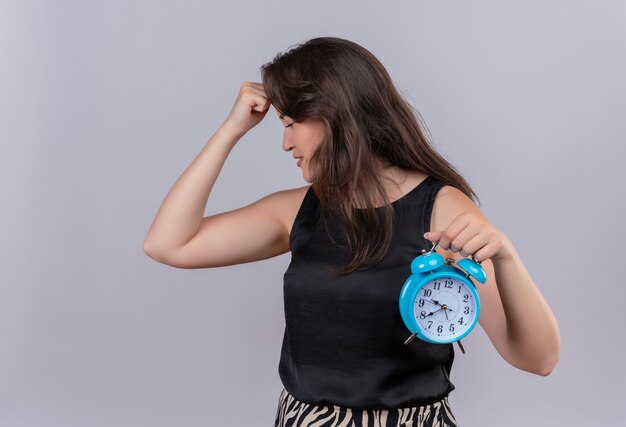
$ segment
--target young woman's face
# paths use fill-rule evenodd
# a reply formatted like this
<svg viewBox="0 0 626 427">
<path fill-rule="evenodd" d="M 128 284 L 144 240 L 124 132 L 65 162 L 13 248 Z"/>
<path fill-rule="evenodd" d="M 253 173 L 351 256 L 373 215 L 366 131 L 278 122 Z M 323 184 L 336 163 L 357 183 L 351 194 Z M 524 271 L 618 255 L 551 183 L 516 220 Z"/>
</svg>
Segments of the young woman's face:
<svg viewBox="0 0 626 427">
<path fill-rule="evenodd" d="M 285 127 L 283 141 L 283 150 L 287 151 L 292 151 L 292 156 L 297 158 L 297 166 L 301 167 L 304 179 L 308 182 L 312 182 L 313 178 L 310 171 L 309 164 L 310 157 L 322 141 L 324 136 L 323 126 L 321 122 L 311 119 L 307 119 L 302 122 L 296 123 L 293 119 L 288 116 L 283 116 L 277 112 L 279 118 Z"/>
</svg>

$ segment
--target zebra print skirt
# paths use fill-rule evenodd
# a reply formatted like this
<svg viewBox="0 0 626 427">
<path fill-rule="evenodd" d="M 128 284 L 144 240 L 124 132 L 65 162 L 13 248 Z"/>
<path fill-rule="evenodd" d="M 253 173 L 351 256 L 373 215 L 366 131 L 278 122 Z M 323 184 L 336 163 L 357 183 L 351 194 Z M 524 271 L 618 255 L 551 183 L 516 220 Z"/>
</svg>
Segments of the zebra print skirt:
<svg viewBox="0 0 626 427">
<path fill-rule="evenodd" d="M 429 405 L 391 409 L 354 409 L 332 405 L 320 406 L 302 402 L 296 399 L 283 388 L 280 397 L 273 427 L 459 427 L 449 405 L 447 395 L 444 399 Z"/>
</svg>

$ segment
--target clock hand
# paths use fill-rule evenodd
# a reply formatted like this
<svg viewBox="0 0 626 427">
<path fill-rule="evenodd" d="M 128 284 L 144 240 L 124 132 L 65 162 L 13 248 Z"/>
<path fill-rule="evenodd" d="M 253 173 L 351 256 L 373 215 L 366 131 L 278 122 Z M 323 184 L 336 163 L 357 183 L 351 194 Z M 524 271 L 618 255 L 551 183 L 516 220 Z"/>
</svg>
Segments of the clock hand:
<svg viewBox="0 0 626 427">
<path fill-rule="evenodd" d="M 435 304 L 443 308 L 440 309 L 436 311 L 439 311 L 443 309 L 452 312 L 453 310 L 448 307 L 448 306 L 444 304 L 440 304 L 438 301 L 431 299 L 430 302 Z"/>
<path fill-rule="evenodd" d="M 441 308 L 437 310 L 426 315 L 425 317 L 428 317 L 433 315 L 438 312 L 442 310 L 445 310 L 445 308 Z"/>
</svg>

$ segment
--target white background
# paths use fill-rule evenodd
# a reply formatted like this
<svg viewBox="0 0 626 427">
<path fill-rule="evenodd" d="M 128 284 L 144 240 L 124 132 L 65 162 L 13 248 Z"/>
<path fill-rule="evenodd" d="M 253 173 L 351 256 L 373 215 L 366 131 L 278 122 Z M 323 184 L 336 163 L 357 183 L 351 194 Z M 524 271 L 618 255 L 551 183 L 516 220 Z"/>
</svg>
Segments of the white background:
<svg viewBox="0 0 626 427">
<path fill-rule="evenodd" d="M 353 40 L 373 52 L 388 69 L 397 86 L 422 116 L 435 146 L 465 177 L 480 197 L 480 209 L 510 238 L 560 323 L 562 358 L 551 376 L 543 377 L 518 370 L 502 360 L 480 327 L 464 340 L 467 355 L 456 352 L 450 403 L 461 426 L 619 426 L 624 418 L 623 265 L 625 203 L 626 5 L 623 1 L 456 1 L 334 2 L 80 1 L 0 1 L 0 425 L 15 427 L 64 426 L 271 426 L 282 386 L 277 371 L 283 327 L 282 275 L 289 262 L 289 253 L 266 261 L 214 269 L 182 270 L 157 263 L 143 253 L 143 239 L 166 192 L 228 115 L 243 80 L 260 81 L 259 67 L 278 52 L 312 37 L 332 35 Z M 234 147 L 209 198 L 206 215 L 242 207 L 273 191 L 306 184 L 290 154 L 281 150 L 282 128 L 273 111 Z"/>
</svg>

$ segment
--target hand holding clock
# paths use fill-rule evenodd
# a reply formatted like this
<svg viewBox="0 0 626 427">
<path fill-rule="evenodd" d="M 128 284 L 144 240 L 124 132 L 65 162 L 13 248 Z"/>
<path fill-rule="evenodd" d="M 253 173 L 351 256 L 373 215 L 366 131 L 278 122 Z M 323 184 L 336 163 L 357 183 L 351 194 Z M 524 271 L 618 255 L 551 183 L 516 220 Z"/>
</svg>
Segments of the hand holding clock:
<svg viewBox="0 0 626 427">
<path fill-rule="evenodd" d="M 447 344 L 457 342 L 465 354 L 460 340 L 470 332 L 477 323 L 480 312 L 480 300 L 475 284 L 470 278 L 483 285 L 486 281 L 486 274 L 479 261 L 474 257 L 474 253 L 482 259 L 509 256 L 508 238 L 480 216 L 466 212 L 456 217 L 445 230 L 427 233 L 423 236 L 434 243 L 429 251 L 422 250 L 422 254 L 415 257 L 410 266 L 411 274 L 406 280 L 400 293 L 399 302 L 400 314 L 411 335 L 403 344 L 408 344 L 416 337 L 431 343 Z M 457 262 L 453 259 L 446 259 L 434 250 L 437 244 L 465 256 Z M 428 314 L 421 309 L 425 301 L 439 307 Z M 438 317 L 434 315 L 442 311 L 445 317 Z M 471 255 L 474 260 L 467 259 Z M 450 309 L 452 305 L 456 310 Z"/>
<path fill-rule="evenodd" d="M 482 326 L 499 353 L 512 365 L 526 371 L 547 376 L 560 358 L 560 337 L 558 325 L 555 317 L 508 237 L 496 227 L 491 224 L 480 211 L 470 204 L 465 196 L 445 198 L 444 210 L 458 209 L 451 217 L 441 213 L 441 224 L 449 224 L 441 228 L 434 228 L 423 236 L 433 244 L 433 248 L 412 262 L 410 275 L 400 295 L 400 310 L 404 323 L 413 334 L 404 344 L 410 343 L 414 336 L 425 341 L 444 344 L 456 340 L 460 344 L 465 333 L 474 327 L 480 314 L 480 299 L 478 293 L 474 294 L 477 309 L 472 310 L 472 289 L 485 284 L 489 274 L 491 286 L 484 288 L 489 315 L 482 318 Z M 435 294 L 439 285 L 432 277 L 441 273 L 440 277 L 454 275 L 455 286 L 468 282 L 467 274 L 472 276 L 474 282 L 465 284 L 462 292 L 470 297 L 466 304 L 465 297 L 459 301 L 459 308 L 449 318 L 458 317 L 463 313 L 465 325 L 460 325 L 456 319 L 455 331 L 450 331 L 449 322 L 441 324 L 433 323 L 437 315 L 429 316 L 425 325 L 413 306 L 416 298 L 429 298 L 441 302 L 449 301 Z M 453 257 L 452 263 L 464 271 L 455 271 L 450 264 L 447 273 L 433 250 L 436 246 L 459 255 Z M 492 262 L 476 266 L 489 258 Z M 434 269 L 429 268 L 431 261 L 436 265 Z M 441 334 L 435 326 L 442 329 Z M 443 258 L 446 254 L 437 254 Z"/>
<path fill-rule="evenodd" d="M 471 212 L 463 212 L 452 221 L 444 231 L 431 231 L 424 234 L 424 238 L 434 243 L 438 243 L 441 248 L 455 252 L 459 252 L 462 256 L 467 257 L 472 256 L 478 263 L 488 259 L 496 260 L 511 257 L 511 243 L 504 233 L 487 221 L 483 217 Z"/>
</svg>

